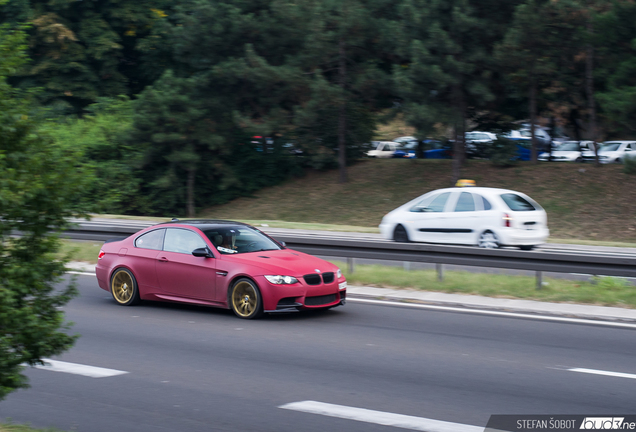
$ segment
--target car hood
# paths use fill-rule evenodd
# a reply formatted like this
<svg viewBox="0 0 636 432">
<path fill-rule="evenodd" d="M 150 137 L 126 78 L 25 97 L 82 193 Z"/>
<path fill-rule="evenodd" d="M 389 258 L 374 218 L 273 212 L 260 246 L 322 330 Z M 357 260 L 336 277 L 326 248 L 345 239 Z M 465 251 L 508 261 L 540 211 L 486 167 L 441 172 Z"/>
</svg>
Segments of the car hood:
<svg viewBox="0 0 636 432">
<path fill-rule="evenodd" d="M 560 157 L 576 157 L 578 156 L 582 153 L 578 151 L 553 151 L 552 154 L 553 157 L 557 156 Z M 545 152 L 540 155 L 542 157 L 548 157 L 549 153 Z"/>
<path fill-rule="evenodd" d="M 608 156 L 614 156 L 619 155 L 623 153 L 622 151 L 599 151 L 599 155 Z M 593 151 L 586 151 L 584 154 L 584 155 L 589 156 L 595 156 L 595 152 Z"/>
<path fill-rule="evenodd" d="M 311 273 L 318 273 L 317 270 L 321 273 L 326 272 L 337 272 L 337 266 L 319 258 L 300 252 L 290 249 L 254 252 L 232 255 L 223 255 L 222 259 L 236 263 L 248 265 L 262 269 L 261 274 L 300 276 Z"/>
</svg>

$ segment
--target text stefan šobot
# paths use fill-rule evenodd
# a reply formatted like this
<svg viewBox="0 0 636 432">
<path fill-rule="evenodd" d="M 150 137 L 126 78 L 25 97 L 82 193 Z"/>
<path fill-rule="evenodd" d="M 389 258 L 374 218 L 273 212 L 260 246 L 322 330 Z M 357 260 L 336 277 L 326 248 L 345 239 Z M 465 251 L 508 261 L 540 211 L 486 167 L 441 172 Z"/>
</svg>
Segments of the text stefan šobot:
<svg viewBox="0 0 636 432">
<path fill-rule="evenodd" d="M 559 431 L 596 430 L 631 430 L 636 431 L 636 416 L 607 416 L 589 417 L 581 415 L 556 415 L 552 416 L 538 415 L 513 416 L 511 415 L 492 415 L 489 420 L 484 432 L 500 432 L 504 431 L 517 432 L 530 431 L 534 432 Z"/>
</svg>

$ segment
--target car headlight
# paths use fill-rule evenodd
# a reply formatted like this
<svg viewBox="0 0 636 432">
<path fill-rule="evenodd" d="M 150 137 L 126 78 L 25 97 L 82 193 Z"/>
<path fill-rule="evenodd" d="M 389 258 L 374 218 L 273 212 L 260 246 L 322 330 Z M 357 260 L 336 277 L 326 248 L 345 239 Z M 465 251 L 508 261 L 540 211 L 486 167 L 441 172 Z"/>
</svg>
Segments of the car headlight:
<svg viewBox="0 0 636 432">
<path fill-rule="evenodd" d="M 338 267 L 337 272 L 337 278 L 338 280 L 341 276 L 342 278 L 342 272 Z"/>
<path fill-rule="evenodd" d="M 274 275 L 264 275 L 264 276 L 270 283 L 275 284 L 291 284 L 298 283 L 298 280 L 294 277 L 290 276 Z"/>
</svg>

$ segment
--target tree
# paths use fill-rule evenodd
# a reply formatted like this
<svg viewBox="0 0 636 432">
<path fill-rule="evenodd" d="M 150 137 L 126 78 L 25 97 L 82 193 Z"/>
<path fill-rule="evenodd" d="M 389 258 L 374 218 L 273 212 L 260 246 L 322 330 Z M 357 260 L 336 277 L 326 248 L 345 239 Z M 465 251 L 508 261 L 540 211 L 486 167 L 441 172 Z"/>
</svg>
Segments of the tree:
<svg viewBox="0 0 636 432">
<path fill-rule="evenodd" d="M 155 23 L 170 11 L 170 0 L 77 1 L 72 0 L 13 0 L 0 9 L 0 22 L 12 23 L 26 21 L 30 23 L 28 52 L 31 59 L 11 80 L 22 88 L 39 87 L 43 89 L 37 97 L 45 105 L 54 108 L 62 114 L 79 113 L 88 105 L 97 101 L 98 97 L 113 97 L 136 94 L 149 84 L 154 75 L 145 73 L 145 69 L 138 46 L 151 31 Z"/>
<path fill-rule="evenodd" d="M 119 98 L 100 98 L 96 103 L 86 107 L 84 115 L 80 118 L 70 116 L 54 119 L 43 124 L 39 129 L 51 137 L 60 148 L 67 148 L 77 155 L 76 165 L 92 173 L 92 180 L 85 189 L 82 200 L 95 213 L 128 214 L 148 214 L 150 207 L 148 198 L 140 192 L 142 157 L 142 147 L 129 142 L 129 137 L 132 130 L 133 106 L 134 102 L 123 96 Z"/>
<path fill-rule="evenodd" d="M 61 289 L 55 287 L 65 270 L 65 260 L 56 260 L 54 255 L 59 249 L 59 238 L 54 234 L 68 226 L 67 218 L 78 214 L 72 206 L 82 192 L 82 172 L 76 173 L 74 155 L 56 146 L 48 139 L 38 134 L 28 96 L 12 88 L 6 81 L 25 61 L 26 35 L 23 31 L 2 26 L 0 30 L 0 174 L 0 297 L 0 398 L 4 398 L 10 391 L 28 386 L 27 378 L 21 373 L 26 365 L 41 364 L 43 358 L 61 353 L 71 347 L 76 337 L 68 334 L 69 324 L 64 322 L 64 314 L 59 309 L 77 293 L 73 284 Z M 16 231 L 20 231 L 20 237 L 14 237 Z"/>
<path fill-rule="evenodd" d="M 411 124 L 420 125 L 441 122 L 453 125 L 455 142 L 454 147 L 452 183 L 459 179 L 464 157 L 464 137 L 467 119 L 495 98 L 491 88 L 496 75 L 492 52 L 493 44 L 503 36 L 502 24 L 506 21 L 515 2 L 498 1 L 494 0 L 477 2 L 468 0 L 404 0 L 400 9 L 402 21 L 399 52 L 402 58 L 394 73 Z"/>
<path fill-rule="evenodd" d="M 509 78 L 516 86 L 526 87 L 528 94 L 528 111 L 530 119 L 531 141 L 531 161 L 536 164 L 538 160 L 537 142 L 535 132 L 537 113 L 537 106 L 538 92 L 557 71 L 551 56 L 554 40 L 550 38 L 551 32 L 549 18 L 554 15 L 550 9 L 551 3 L 538 0 L 530 0 L 517 6 L 512 23 L 502 42 L 497 45 L 496 52 L 503 68 L 512 72 Z"/>
<path fill-rule="evenodd" d="M 597 68 L 598 72 L 606 86 L 598 95 L 598 101 L 602 111 L 601 116 L 605 121 L 609 136 L 631 135 L 636 133 L 636 125 L 634 121 L 636 114 L 636 31 L 633 25 L 633 21 L 636 17 L 636 4 L 629 1 L 613 1 L 612 9 L 599 15 L 596 27 L 596 42 L 598 47 L 597 51 L 602 59 Z"/>
</svg>

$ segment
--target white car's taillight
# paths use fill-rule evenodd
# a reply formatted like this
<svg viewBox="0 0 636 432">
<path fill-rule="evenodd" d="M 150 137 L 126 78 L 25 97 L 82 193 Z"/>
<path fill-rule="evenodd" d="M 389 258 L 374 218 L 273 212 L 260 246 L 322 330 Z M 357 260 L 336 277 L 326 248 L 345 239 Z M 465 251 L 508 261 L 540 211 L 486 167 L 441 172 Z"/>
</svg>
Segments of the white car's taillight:
<svg viewBox="0 0 636 432">
<path fill-rule="evenodd" d="M 506 213 L 503 214 L 503 218 L 504 226 L 507 227 L 511 227 L 511 223 L 513 218 L 508 214 Z"/>
</svg>

